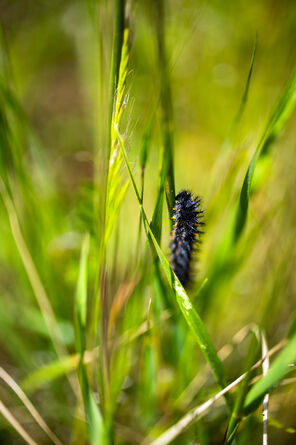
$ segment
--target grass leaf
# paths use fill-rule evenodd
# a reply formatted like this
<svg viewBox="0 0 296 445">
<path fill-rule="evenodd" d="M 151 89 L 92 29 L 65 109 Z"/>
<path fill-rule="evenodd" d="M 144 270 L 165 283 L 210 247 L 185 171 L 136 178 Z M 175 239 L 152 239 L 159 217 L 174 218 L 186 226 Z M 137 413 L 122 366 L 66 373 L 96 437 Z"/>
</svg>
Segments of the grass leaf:
<svg viewBox="0 0 296 445">
<path fill-rule="evenodd" d="M 172 289 L 174 290 L 178 304 L 186 321 L 192 332 L 204 356 L 209 364 L 216 379 L 220 386 L 223 387 L 226 385 L 226 380 L 222 363 L 219 359 L 215 348 L 203 323 L 198 314 L 195 310 L 186 292 L 171 267 L 160 247 L 149 225 L 147 217 L 142 205 L 139 193 L 131 170 L 124 144 L 122 137 L 119 132 L 117 127 L 115 126 L 124 160 L 129 174 L 130 179 L 140 207 L 146 232 L 150 235 L 153 245 L 156 251 L 165 274 Z"/>
<path fill-rule="evenodd" d="M 244 412 L 246 415 L 253 411 L 261 404 L 265 394 L 286 375 L 289 370 L 289 365 L 295 361 L 296 357 L 296 335 L 294 335 L 289 342 L 270 367 L 266 375 L 261 378 L 258 382 L 256 382 L 247 395 L 246 400 L 244 406 Z"/>
<path fill-rule="evenodd" d="M 85 365 L 83 362 L 83 358 L 85 349 L 86 318 L 87 298 L 87 262 L 89 250 L 89 234 L 85 235 L 82 245 L 80 261 L 79 273 L 76 290 L 76 305 L 75 309 L 77 349 L 80 354 L 79 367 L 79 373 L 80 383 L 88 426 L 88 432 L 91 445 L 99 445 L 104 443 L 104 433 L 102 417 L 98 407 L 97 406 L 91 389 L 88 380 Z"/>
<path fill-rule="evenodd" d="M 296 99 L 296 72 L 295 72 L 276 105 L 268 121 L 262 136 L 253 155 L 243 182 L 236 219 L 235 225 L 234 240 L 237 240 L 241 234 L 246 222 L 248 211 L 249 201 L 253 177 L 257 161 L 261 155 L 267 151 L 272 143 L 276 138 L 289 117 L 294 107 Z"/>
<path fill-rule="evenodd" d="M 248 386 L 252 375 L 252 366 L 258 350 L 258 340 L 255 331 L 251 334 L 253 334 L 251 341 L 247 358 L 246 372 L 246 376 L 243 380 L 237 392 L 236 398 L 234 403 L 234 407 L 232 412 L 227 430 L 226 443 L 230 443 L 234 437 L 239 426 L 241 420 L 243 416 L 243 408 L 245 399 L 247 395 L 248 390 Z"/>
</svg>

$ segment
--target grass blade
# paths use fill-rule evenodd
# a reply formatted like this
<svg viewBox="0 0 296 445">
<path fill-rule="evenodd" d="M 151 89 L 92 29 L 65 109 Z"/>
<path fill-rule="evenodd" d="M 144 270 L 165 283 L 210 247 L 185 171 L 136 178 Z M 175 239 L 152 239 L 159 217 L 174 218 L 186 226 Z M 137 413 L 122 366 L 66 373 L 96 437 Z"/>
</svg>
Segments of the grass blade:
<svg viewBox="0 0 296 445">
<path fill-rule="evenodd" d="M 24 429 L 14 416 L 12 414 L 10 410 L 0 401 L 0 412 L 3 416 L 12 426 L 24 440 L 26 442 L 30 445 L 38 445 Z"/>
<path fill-rule="evenodd" d="M 262 136 L 254 153 L 245 176 L 240 196 L 239 204 L 235 224 L 234 241 L 238 240 L 241 234 L 246 222 L 248 211 L 249 201 L 253 177 L 257 161 L 263 153 L 266 153 L 272 143 L 276 138 L 289 117 L 294 107 L 296 99 L 296 73 L 295 71 L 292 77 L 275 107 L 268 121 Z"/>
<path fill-rule="evenodd" d="M 246 83 L 244 91 L 241 100 L 241 102 L 233 123 L 233 129 L 237 126 L 240 121 L 246 105 L 248 98 L 249 91 L 251 79 L 253 71 L 254 65 L 257 49 L 258 37 L 256 33 L 255 41 L 254 42 L 252 54 L 249 69 Z M 230 133 L 232 134 L 232 130 Z"/>
<path fill-rule="evenodd" d="M 163 167 L 167 184 L 166 194 L 169 214 L 171 214 L 175 199 L 174 159 L 174 150 L 173 127 L 173 109 L 169 74 L 166 51 L 164 18 L 165 16 L 165 4 L 164 0 L 156 0 L 155 3 L 156 14 L 158 55 L 160 71 L 161 93 L 160 97 L 161 101 L 162 123 L 162 131 L 164 151 L 164 157 L 165 163 Z"/>
<path fill-rule="evenodd" d="M 91 445 L 101 445 L 104 441 L 104 434 L 102 416 L 96 404 L 93 394 L 89 385 L 85 366 L 83 359 L 85 348 L 86 319 L 87 297 L 87 262 L 89 250 L 89 234 L 87 234 L 83 241 L 81 252 L 79 273 L 76 291 L 76 304 L 75 311 L 76 331 L 77 349 L 80 354 L 79 367 L 79 371 L 80 383 L 88 426 L 88 432 Z"/>
<path fill-rule="evenodd" d="M 280 354 L 274 362 L 270 367 L 266 375 L 261 378 L 258 382 L 256 382 L 247 395 L 246 400 L 244 406 L 244 411 L 246 415 L 253 411 L 261 404 L 265 394 L 276 384 L 284 377 L 289 370 L 289 365 L 295 361 L 296 357 L 296 335 L 294 335 Z"/>
<path fill-rule="evenodd" d="M 209 364 L 216 379 L 220 386 L 223 387 L 226 385 L 226 380 L 222 363 L 219 359 L 215 348 L 203 323 L 198 314 L 195 310 L 187 294 L 176 275 L 171 268 L 170 265 L 162 251 L 149 225 L 147 217 L 142 205 L 140 197 L 130 166 L 122 137 L 119 132 L 117 127 L 115 126 L 122 153 L 137 200 L 140 207 L 146 232 L 151 238 L 154 247 L 156 251 L 165 274 L 171 287 L 175 292 L 176 297 L 178 304 L 187 323 L 196 339 L 199 346 L 204 356 Z"/>
<path fill-rule="evenodd" d="M 32 392 L 46 384 L 56 379 L 76 370 L 79 364 L 79 354 L 76 353 L 62 358 L 58 360 L 54 361 L 49 364 L 39 368 L 35 371 L 27 376 L 22 382 L 22 388 L 28 392 Z"/>
<path fill-rule="evenodd" d="M 79 353 L 83 355 L 85 348 L 85 339 L 86 321 L 87 299 L 87 262 L 89 251 L 89 234 L 86 234 L 83 240 L 81 252 L 78 280 L 76 290 L 76 295 L 75 299 L 76 305 L 76 328 L 77 348 Z"/>
<path fill-rule="evenodd" d="M 266 393 L 264 397 L 263 404 L 262 415 L 263 413 L 263 439 L 262 441 L 263 445 L 268 445 L 268 413 L 269 397 L 269 393 Z M 268 347 L 266 339 L 264 333 L 262 333 L 262 356 L 264 360 L 263 361 L 262 367 L 263 371 L 263 375 L 265 375 L 268 373 L 269 367 Z"/>
<path fill-rule="evenodd" d="M 239 387 L 231 416 L 227 430 L 226 438 L 224 443 L 231 443 L 235 435 L 238 428 L 243 415 L 243 408 L 245 399 L 247 395 L 248 390 L 248 386 L 252 375 L 252 364 L 254 363 L 254 359 L 258 350 L 258 340 L 256 336 L 256 332 L 253 332 L 253 334 L 250 345 L 247 360 L 247 369 L 246 376 Z"/>
<path fill-rule="evenodd" d="M 150 440 L 150 435 L 144 439 L 142 445 L 165 445 L 171 442 L 186 429 L 189 425 L 203 417 L 211 406 L 218 400 L 234 388 L 248 376 L 247 372 L 240 376 L 208 400 L 200 405 L 192 409 L 176 423 L 169 428 L 156 439 L 154 440 Z M 273 349 L 268 352 L 268 358 L 274 354 L 280 350 L 284 346 L 285 342 L 284 340 L 276 345 Z M 252 370 L 256 369 L 262 364 L 263 360 L 260 360 L 252 366 Z"/>
<path fill-rule="evenodd" d="M 12 235 L 32 287 L 35 297 L 45 321 L 48 330 L 53 344 L 57 354 L 60 357 L 67 355 L 67 350 L 65 347 L 59 327 L 52 307 L 49 299 L 32 258 L 22 234 L 17 214 L 13 202 L 5 185 L 0 177 L 0 195 L 1 195 L 7 211 Z"/>
<path fill-rule="evenodd" d="M 54 433 L 48 426 L 41 416 L 40 416 L 38 412 L 32 403 L 16 382 L 13 379 L 1 366 L 0 369 L 0 378 L 13 390 L 23 403 L 26 407 L 34 419 L 40 427 L 47 435 L 55 445 L 62 445 L 61 441 L 58 438 Z"/>
<path fill-rule="evenodd" d="M 125 90 L 129 57 L 129 45 L 128 41 L 129 37 L 129 31 L 125 30 L 124 35 L 124 39 L 121 54 L 121 60 L 119 68 L 119 75 L 117 88 L 114 105 L 114 111 L 110 128 L 111 139 L 111 148 L 108 172 L 106 196 L 106 216 L 105 239 L 105 245 L 106 247 L 112 232 L 116 224 L 119 214 L 119 210 L 127 190 L 128 182 L 122 185 L 121 176 L 122 157 L 118 145 L 117 137 L 114 131 L 114 124 L 119 125 L 125 106 Z"/>
<path fill-rule="evenodd" d="M 112 54 L 111 68 L 110 79 L 110 85 L 109 120 L 109 128 L 111 128 L 111 125 L 113 113 L 114 100 L 118 83 L 119 73 L 121 60 L 124 30 L 125 0 L 115 0 L 114 3 L 115 7 L 114 18 L 113 41 Z M 111 134 L 109 134 L 109 142 L 108 147 L 109 153 L 111 150 Z"/>
</svg>

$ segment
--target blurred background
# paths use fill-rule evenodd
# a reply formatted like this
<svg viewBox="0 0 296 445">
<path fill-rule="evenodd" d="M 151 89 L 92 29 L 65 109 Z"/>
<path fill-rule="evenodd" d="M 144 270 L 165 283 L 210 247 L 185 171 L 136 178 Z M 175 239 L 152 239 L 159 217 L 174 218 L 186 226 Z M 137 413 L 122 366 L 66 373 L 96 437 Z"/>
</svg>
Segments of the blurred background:
<svg viewBox="0 0 296 445">
<path fill-rule="evenodd" d="M 109 76 L 111 59 L 114 10 L 112 1 L 48 0 L 0 1 L 1 43 L 0 141 L 1 179 L 9 185 L 25 247 L 22 243 L 7 200 L 2 196 L 0 207 L 0 364 L 26 391 L 38 411 L 64 443 L 86 443 L 83 417 L 64 372 L 47 368 L 57 360 L 35 293 L 32 287 L 31 257 L 52 306 L 68 353 L 75 354 L 73 311 L 82 235 L 86 231 L 95 232 L 100 210 L 92 207 L 95 177 L 101 182 L 106 174 L 106 146 Z M 256 168 L 247 225 L 230 261 L 224 263 L 223 250 L 246 170 L 274 105 L 294 72 L 296 52 L 296 3 L 292 0 L 207 1 L 165 0 L 165 29 L 167 58 L 173 105 L 176 192 L 185 188 L 202 197 L 206 225 L 190 295 L 202 316 L 217 349 L 230 342 L 237 331 L 251 323 L 259 323 L 265 330 L 270 347 L 285 337 L 293 321 L 296 299 L 295 263 L 296 259 L 295 164 L 296 160 L 295 113 L 290 116 L 276 140 L 261 158 Z M 176 402 L 204 364 L 194 342 L 188 339 L 185 323 L 178 319 L 176 324 L 167 322 L 150 336 L 139 339 L 128 351 L 129 365 L 117 398 L 115 443 L 140 443 L 160 418 L 167 427 L 211 393 L 215 383 L 209 380 L 209 388 L 196 390 L 188 401 Z M 128 3 L 127 8 L 131 44 L 122 132 L 125 136 L 135 180 L 140 181 L 139 151 L 147 128 L 151 128 L 145 178 L 144 207 L 151 219 L 157 192 L 162 137 L 159 115 L 160 76 L 155 27 L 155 11 L 149 2 L 139 0 Z M 107 254 L 107 284 L 110 308 L 122 284 L 132 287 L 125 302 L 119 304 L 121 310 L 115 330 L 119 337 L 130 326 L 137 328 L 146 318 L 150 298 L 155 294 L 149 283 L 134 291 L 135 282 L 142 282 L 144 274 L 135 269 L 149 253 L 142 233 L 141 248 L 137 243 L 139 208 L 130 186 L 123 201 L 117 227 L 113 231 Z M 296 421 L 295 382 L 276 390 L 271 400 L 269 415 L 280 423 L 270 427 L 270 443 L 292 444 L 296 442 Z M 173 443 L 221 443 L 226 426 L 223 408 L 218 408 Z M 1 380 L 0 398 L 39 445 L 51 443 L 29 415 L 12 391 Z M 229 381 L 242 373 L 247 347 L 244 341 L 225 364 Z M 257 418 L 250 418 L 237 443 L 261 443 L 261 425 Z M 0 415 L 0 444 L 25 443 Z M 236 121 L 247 80 L 256 34 L 258 43 L 246 105 L 240 119 Z M 164 207 L 161 246 L 169 257 L 169 216 Z M 90 289 L 94 289 L 97 270 L 95 249 L 91 249 L 89 268 Z M 209 281 L 196 298 L 197 291 L 206 277 Z M 44 377 L 33 374 L 44 367 Z M 166 310 L 163 302 L 155 313 Z M 121 174 L 127 178 L 124 166 Z"/>
</svg>

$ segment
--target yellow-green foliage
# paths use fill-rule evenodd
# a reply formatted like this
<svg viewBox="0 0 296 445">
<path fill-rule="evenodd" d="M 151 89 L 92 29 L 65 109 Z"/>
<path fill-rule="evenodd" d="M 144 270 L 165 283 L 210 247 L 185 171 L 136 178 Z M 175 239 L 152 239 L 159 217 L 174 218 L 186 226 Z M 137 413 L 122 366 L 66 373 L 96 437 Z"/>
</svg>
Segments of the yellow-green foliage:
<svg viewBox="0 0 296 445">
<path fill-rule="evenodd" d="M 295 208 L 295 102 L 296 98 L 295 49 L 296 6 L 295 2 L 243 1 L 229 2 L 178 0 L 129 1 L 125 0 L 74 2 L 63 0 L 56 2 L 2 2 L 0 48 L 0 362 L 0 443 L 121 445 L 212 444 L 227 442 L 238 445 L 268 443 L 290 444 L 295 442 L 296 281 Z M 176 193 L 185 188 L 202 197 L 205 223 L 203 241 L 195 255 L 191 288 L 184 290 L 169 264 L 170 211 Z"/>
</svg>

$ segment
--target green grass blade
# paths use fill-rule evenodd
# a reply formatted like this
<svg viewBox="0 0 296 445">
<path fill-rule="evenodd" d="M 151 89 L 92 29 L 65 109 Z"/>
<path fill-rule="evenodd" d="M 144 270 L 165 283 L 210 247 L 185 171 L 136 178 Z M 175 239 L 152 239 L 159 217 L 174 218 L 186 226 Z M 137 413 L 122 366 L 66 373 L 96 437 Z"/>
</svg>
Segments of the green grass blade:
<svg viewBox="0 0 296 445">
<path fill-rule="evenodd" d="M 139 155 L 139 162 L 141 170 L 141 183 L 140 190 L 141 202 L 143 205 L 144 194 L 145 176 L 145 172 L 148 156 L 148 149 L 150 144 L 152 129 L 152 120 L 148 128 L 144 134 L 142 143 Z M 142 217 L 140 213 L 139 222 L 138 240 L 137 245 L 137 252 L 139 252 L 140 241 L 142 224 Z"/>
<path fill-rule="evenodd" d="M 80 381 L 84 404 L 86 414 L 88 423 L 88 430 L 89 438 L 91 445 L 101 445 L 106 443 L 106 439 L 104 435 L 104 429 L 102 417 L 98 407 L 95 401 L 94 396 L 89 386 L 85 368 L 82 361 L 79 366 L 80 376 Z"/>
<path fill-rule="evenodd" d="M 171 214 L 175 199 L 174 159 L 174 148 L 173 125 L 173 108 L 169 72 L 166 53 L 165 30 L 164 17 L 165 19 L 165 4 L 164 0 L 155 0 L 156 18 L 156 29 L 157 35 L 158 55 L 160 71 L 161 92 L 160 96 L 162 117 L 162 134 L 163 140 L 165 165 L 163 165 L 165 176 L 167 182 L 166 193 L 169 214 Z"/>
<path fill-rule="evenodd" d="M 83 359 L 85 349 L 86 335 L 86 320 L 87 298 L 87 263 L 89 251 L 89 234 L 87 234 L 84 239 L 82 245 L 80 261 L 79 273 L 76 290 L 76 308 L 75 312 L 77 349 L 80 354 L 79 367 L 79 378 L 87 421 L 89 438 L 91 445 L 99 445 L 104 443 L 104 433 L 102 417 L 100 412 L 96 404 L 91 388 L 90 388 Z"/>
<path fill-rule="evenodd" d="M 158 191 L 156 199 L 155 205 L 152 216 L 151 224 L 151 228 L 159 244 L 161 239 L 162 225 L 163 217 L 162 219 L 163 209 L 163 201 L 166 181 L 170 184 L 172 180 L 168 178 L 173 174 L 172 164 L 170 160 L 173 148 L 172 144 L 168 144 L 164 145 L 161 152 L 161 156 L 159 176 L 159 182 Z M 167 193 L 167 201 L 170 209 L 174 204 L 174 200 L 175 196 L 169 198 Z M 169 189 L 171 189 L 170 185 Z"/>
<path fill-rule="evenodd" d="M 257 35 L 256 35 L 253 47 L 251 59 L 248 74 L 246 83 L 244 91 L 241 100 L 239 108 L 233 122 L 233 129 L 237 126 L 240 121 L 246 105 L 248 98 L 249 91 L 254 65 L 257 49 L 258 38 Z"/>
<path fill-rule="evenodd" d="M 121 61 L 123 40 L 124 36 L 125 8 L 125 0 L 115 0 L 114 3 L 115 8 L 114 15 L 113 43 L 112 52 L 111 70 L 110 77 L 110 87 L 109 118 L 109 128 L 111 128 L 112 119 L 113 113 L 114 100 L 118 83 L 120 66 Z M 108 149 L 110 154 L 111 148 L 111 133 L 109 137 Z"/>
<path fill-rule="evenodd" d="M 119 68 L 119 76 L 114 105 L 114 111 L 110 128 L 111 140 L 111 148 L 109 164 L 106 197 L 106 217 L 105 240 L 105 245 L 107 245 L 118 218 L 121 205 L 127 190 L 127 183 L 122 184 L 121 176 L 122 156 L 118 146 L 117 136 L 114 130 L 114 124 L 119 125 L 124 110 L 125 90 L 129 57 L 129 33 L 127 28 L 124 33 L 124 39 L 121 54 L 121 60 Z"/>
<path fill-rule="evenodd" d="M 257 161 L 261 155 L 267 151 L 272 143 L 276 138 L 292 112 L 296 99 L 296 73 L 295 71 L 292 77 L 275 107 L 268 121 L 262 136 L 252 158 L 245 176 L 240 196 L 239 205 L 237 213 L 235 225 L 234 240 L 236 241 L 240 236 L 245 225 L 248 212 L 249 201 L 253 177 Z"/>
<path fill-rule="evenodd" d="M 296 335 L 294 335 L 289 342 L 270 367 L 268 373 L 263 377 L 252 387 L 247 396 L 244 406 L 244 412 L 246 415 L 255 410 L 261 403 L 263 399 L 265 394 L 286 375 L 289 370 L 289 365 L 295 361 L 296 357 Z"/>
<path fill-rule="evenodd" d="M 243 408 L 246 397 L 248 392 L 248 388 L 252 373 L 251 369 L 258 351 L 259 346 L 257 336 L 253 333 L 249 349 L 246 368 L 247 369 L 246 376 L 242 382 L 238 390 L 234 404 L 234 407 L 230 419 L 229 423 L 225 442 L 230 444 L 233 439 L 239 426 L 241 420 L 243 416 Z"/>
<path fill-rule="evenodd" d="M 142 205 L 139 193 L 132 173 L 126 151 L 122 137 L 119 132 L 117 127 L 115 126 L 117 133 L 120 146 L 133 188 L 137 198 L 141 211 L 146 232 L 148 232 L 158 256 L 164 272 L 168 280 L 171 287 L 175 292 L 176 298 L 183 315 L 195 338 L 205 358 L 209 364 L 216 379 L 220 386 L 223 387 L 226 385 L 226 380 L 222 363 L 219 359 L 215 348 L 203 323 L 198 314 L 195 310 L 186 292 L 174 272 L 171 268 L 156 239 L 149 225 L 147 217 Z"/>
<path fill-rule="evenodd" d="M 39 368 L 35 371 L 27 376 L 23 381 L 21 386 L 26 392 L 31 392 L 56 379 L 76 370 L 79 364 L 79 354 L 75 354 L 67 356 L 60 359 L 52 362 L 44 367 Z"/>
<path fill-rule="evenodd" d="M 153 232 L 158 243 L 160 244 L 162 229 L 162 222 L 163 204 L 164 190 L 163 188 L 159 188 L 159 190 L 152 217 L 151 224 L 151 228 Z"/>
<path fill-rule="evenodd" d="M 15 209 L 14 202 L 11 198 L 9 193 L 0 175 L 0 195 L 2 198 L 7 211 L 12 235 L 32 287 L 33 291 L 47 327 L 53 344 L 58 356 L 61 357 L 67 354 L 67 350 L 64 344 L 63 340 L 49 297 L 46 292 L 30 252 L 28 248 L 22 233 L 17 213 Z"/>
<path fill-rule="evenodd" d="M 78 280 L 76 290 L 76 295 L 75 299 L 76 303 L 76 320 L 77 324 L 76 328 L 77 348 L 79 353 L 83 355 L 85 348 L 85 341 L 86 321 L 87 299 L 87 262 L 89 251 L 89 234 L 86 234 L 83 240 L 81 252 Z"/>
</svg>

